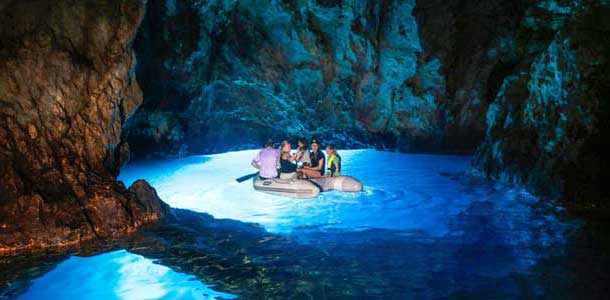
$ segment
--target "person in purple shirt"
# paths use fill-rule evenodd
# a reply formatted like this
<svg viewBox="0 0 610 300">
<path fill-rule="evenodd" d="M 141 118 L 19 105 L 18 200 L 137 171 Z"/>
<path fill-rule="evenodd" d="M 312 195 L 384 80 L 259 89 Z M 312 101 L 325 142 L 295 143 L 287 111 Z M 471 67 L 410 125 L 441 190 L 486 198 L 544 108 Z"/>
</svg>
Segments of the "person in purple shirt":
<svg viewBox="0 0 610 300">
<path fill-rule="evenodd" d="M 275 178 L 279 175 L 277 170 L 280 153 L 280 151 L 274 148 L 274 144 L 273 140 L 269 139 L 265 144 L 264 149 L 257 153 L 251 164 L 253 167 L 259 170 L 259 176 L 265 179 Z"/>
</svg>

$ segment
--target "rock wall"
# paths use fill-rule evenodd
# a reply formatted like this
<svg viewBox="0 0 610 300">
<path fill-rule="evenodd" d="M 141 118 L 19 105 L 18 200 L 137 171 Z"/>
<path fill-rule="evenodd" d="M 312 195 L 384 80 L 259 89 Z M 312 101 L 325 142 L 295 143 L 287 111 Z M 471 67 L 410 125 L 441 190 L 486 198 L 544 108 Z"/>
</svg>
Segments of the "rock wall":
<svg viewBox="0 0 610 300">
<path fill-rule="evenodd" d="M 478 151 L 478 163 L 486 173 L 496 178 L 523 183 L 537 193 L 555 199 L 563 199 L 567 206 L 609 212 L 609 192 L 602 179 L 610 174 L 606 151 L 609 143 L 609 115 L 610 81 L 607 76 L 610 65 L 610 5 L 607 1 L 543 1 L 535 6 L 521 24 L 520 35 L 514 46 L 524 63 L 505 78 L 486 115 L 487 130 L 484 142 Z"/>
<path fill-rule="evenodd" d="M 607 154 L 603 153 L 608 143 L 608 99 L 610 95 L 610 82 L 605 74 L 609 70 L 610 42 L 610 20 L 606 16 L 610 15 L 610 2 L 597 0 L 587 1 L 506 1 L 502 0 L 476 1 L 418 1 L 413 13 L 417 17 L 424 54 L 438 56 L 441 61 L 441 71 L 446 80 L 447 105 L 443 107 L 447 116 L 457 117 L 454 125 L 448 128 L 447 137 L 450 144 L 480 142 L 476 155 L 475 165 L 492 178 L 524 184 L 535 193 L 574 207 L 608 211 L 609 195 L 601 180 L 608 172 Z"/>
<path fill-rule="evenodd" d="M 122 162 L 129 156 L 128 144 L 120 142 L 121 128 L 142 100 L 141 92 L 135 79 L 135 58 L 131 45 L 145 11 L 145 1 L 66 1 L 3 1 L 0 5 L 0 141 L 0 252 L 37 247 L 65 245 L 98 236 L 107 237 L 131 231 L 140 225 L 157 219 L 167 213 L 167 209 L 146 182 L 137 182 L 128 190 L 115 179 Z"/>
<path fill-rule="evenodd" d="M 437 57 L 440 61 L 440 72 L 444 77 L 446 85 L 439 109 L 445 119 L 447 143 L 452 148 L 472 153 L 484 138 L 486 127 L 484 120 L 488 105 L 493 101 L 504 78 L 515 70 L 523 61 L 511 46 L 519 33 L 519 28 L 526 12 L 537 1 L 525 0 L 499 0 L 477 1 L 456 0 L 436 1 L 418 0 L 412 14 L 416 17 L 423 51 L 425 57 Z"/>
<path fill-rule="evenodd" d="M 411 151 L 445 151 L 445 126 L 438 107 L 444 93 L 445 80 L 439 73 L 440 62 L 438 58 L 424 55 L 418 35 L 416 20 L 411 12 L 415 3 L 411 1 L 262 1 L 254 0 L 232 1 L 173 1 L 155 0 L 149 2 L 147 14 L 135 44 L 138 60 L 137 74 L 144 93 L 144 104 L 130 122 L 125 132 L 135 154 L 141 158 L 153 152 L 163 155 L 176 154 L 186 149 L 193 153 L 221 151 L 242 147 L 257 147 L 269 136 L 279 139 L 314 135 L 346 147 L 378 146 Z M 474 144 L 462 148 L 473 151 Z"/>
</svg>

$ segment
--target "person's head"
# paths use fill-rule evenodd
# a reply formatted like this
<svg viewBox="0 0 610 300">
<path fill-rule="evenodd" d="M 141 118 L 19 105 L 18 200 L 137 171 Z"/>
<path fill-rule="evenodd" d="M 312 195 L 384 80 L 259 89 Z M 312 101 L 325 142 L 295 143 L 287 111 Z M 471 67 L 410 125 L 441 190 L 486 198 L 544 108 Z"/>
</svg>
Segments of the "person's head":
<svg viewBox="0 0 610 300">
<path fill-rule="evenodd" d="M 291 145 L 290 142 L 289 142 L 285 140 L 285 141 L 282 142 L 279 148 L 279 149 L 281 153 L 289 153 L 291 149 Z"/>
<path fill-rule="evenodd" d="M 335 150 L 334 146 L 329 144 L 329 145 L 326 146 L 325 151 L 328 156 L 329 156 L 336 153 Z"/>
<path fill-rule="evenodd" d="M 298 138 L 298 148 L 301 149 L 305 149 L 307 146 L 306 140 L 304 138 L 300 138 L 299 140 Z"/>
<path fill-rule="evenodd" d="M 265 148 L 269 148 L 269 147 L 273 148 L 274 147 L 274 143 L 273 139 L 268 139 L 264 145 Z"/>
<path fill-rule="evenodd" d="M 319 144 L 317 139 L 315 138 L 313 138 L 310 145 L 311 145 L 311 147 L 314 152 L 318 151 L 319 147 Z"/>
</svg>

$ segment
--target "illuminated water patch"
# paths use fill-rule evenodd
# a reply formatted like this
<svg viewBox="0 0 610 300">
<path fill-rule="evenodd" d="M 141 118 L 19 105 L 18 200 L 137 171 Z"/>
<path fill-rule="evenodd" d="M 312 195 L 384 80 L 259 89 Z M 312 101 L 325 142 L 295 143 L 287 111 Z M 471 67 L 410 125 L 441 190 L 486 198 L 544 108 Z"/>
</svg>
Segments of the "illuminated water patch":
<svg viewBox="0 0 610 300">
<path fill-rule="evenodd" d="M 536 199 L 519 187 L 504 186 L 480 180 L 474 183 L 464 182 L 466 175 L 451 176 L 466 171 L 470 166 L 470 156 L 417 155 L 367 150 L 339 151 L 343 158 L 343 173 L 354 176 L 364 183 L 364 191 L 360 193 L 344 193 L 335 191 L 321 194 L 318 198 L 300 200 L 271 195 L 255 191 L 251 181 L 237 183 L 234 179 L 255 171 L 249 164 L 256 151 L 251 150 L 172 160 L 133 163 L 123 169 L 119 178 L 127 185 L 139 178 L 147 179 L 157 190 L 161 198 L 173 207 L 209 213 L 217 218 L 226 218 L 262 224 L 270 232 L 289 233 L 306 228 L 320 230 L 336 229 L 354 231 L 369 229 L 383 229 L 424 232 L 430 236 L 459 235 L 463 228 L 456 227 L 455 218 L 468 212 L 473 206 L 486 207 L 486 211 L 478 212 L 486 216 L 503 219 L 504 225 L 517 230 L 508 232 L 507 241 L 527 238 L 527 220 L 533 216 L 531 206 Z M 488 203 L 492 205 L 480 205 L 476 203 Z"/>
<path fill-rule="evenodd" d="M 347 298 L 370 299 L 507 299 L 552 298 L 560 281 L 571 276 L 570 270 L 548 260 L 565 251 L 567 233 L 578 227 L 560 219 L 561 214 L 547 202 L 539 201 L 519 186 L 502 184 L 468 174 L 470 156 L 413 155 L 369 150 L 341 151 L 345 173 L 361 179 L 365 191 L 357 193 L 328 192 L 315 199 L 299 200 L 275 196 L 255 191 L 251 182 L 237 183 L 236 178 L 255 171 L 248 164 L 257 151 L 244 151 L 171 160 L 136 162 L 123 168 L 120 179 L 129 184 L 139 178 L 147 179 L 157 190 L 161 198 L 172 206 L 212 214 L 215 218 L 182 210 L 177 212 L 176 219 L 135 239 L 134 252 L 159 258 L 173 268 L 188 270 L 202 280 L 218 282 L 240 296 L 249 299 L 267 298 L 282 299 L 340 299 Z M 228 298 L 232 296 L 215 292 L 188 275 L 177 273 L 140 256 L 122 251 L 89 258 L 71 258 L 35 282 L 22 299 L 81 299 L 80 294 L 94 299 L 185 299 Z M 262 224 L 265 230 L 249 224 L 217 218 L 226 218 Z M 540 278 L 557 278 L 540 289 Z"/>
<path fill-rule="evenodd" d="M 35 280 L 32 286 L 19 299 L 29 300 L 50 299 L 59 300 L 92 299 L 108 300 L 119 299 L 131 300 L 148 299 L 181 300 L 232 299 L 237 297 L 233 295 L 214 291 L 193 276 L 175 272 L 169 268 L 155 263 L 145 257 L 122 250 L 90 257 L 71 257 L 58 265 L 50 272 Z"/>
</svg>

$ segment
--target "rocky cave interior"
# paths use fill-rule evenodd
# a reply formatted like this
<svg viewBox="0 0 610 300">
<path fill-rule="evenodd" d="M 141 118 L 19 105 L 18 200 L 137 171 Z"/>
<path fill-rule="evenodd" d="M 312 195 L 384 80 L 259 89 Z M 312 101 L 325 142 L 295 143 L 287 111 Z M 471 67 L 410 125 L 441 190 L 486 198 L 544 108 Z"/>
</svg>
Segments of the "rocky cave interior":
<svg viewBox="0 0 610 300">
<path fill-rule="evenodd" d="M 371 148 L 410 153 L 473 154 L 473 171 L 493 179 L 521 184 L 536 195 L 579 214 L 604 218 L 608 217 L 608 160 L 610 79 L 610 2 L 589 0 L 500 0 L 478 1 L 457 0 L 305 1 L 287 0 L 275 1 L 241 0 L 19 1 L 1 1 L 0 7 L 0 251 L 11 252 L 74 244 L 95 237 L 116 237 L 171 213 L 169 208 L 144 180 L 127 187 L 115 179 L 126 161 L 174 157 L 258 148 L 264 140 L 316 136 L 341 148 Z"/>
</svg>

